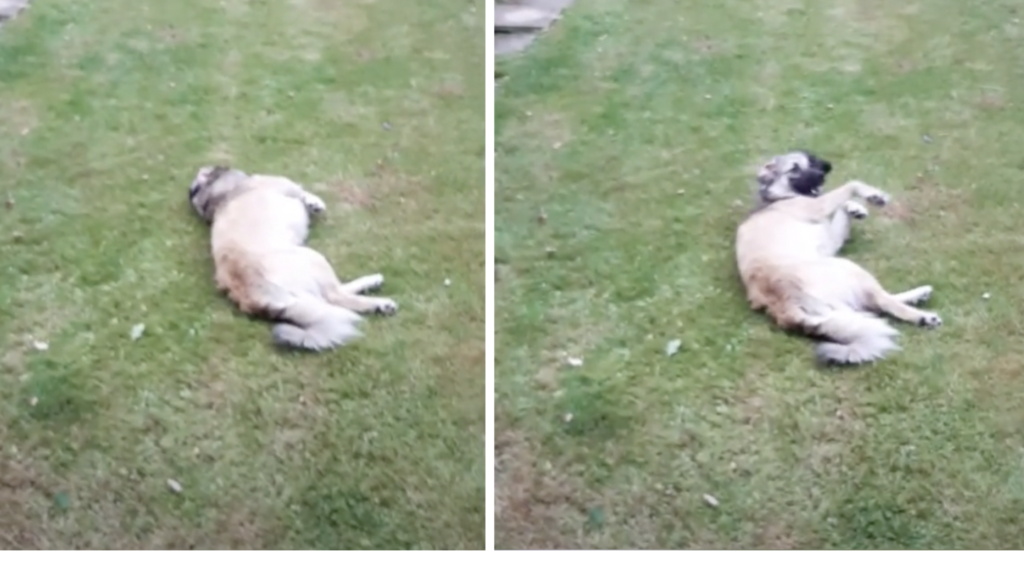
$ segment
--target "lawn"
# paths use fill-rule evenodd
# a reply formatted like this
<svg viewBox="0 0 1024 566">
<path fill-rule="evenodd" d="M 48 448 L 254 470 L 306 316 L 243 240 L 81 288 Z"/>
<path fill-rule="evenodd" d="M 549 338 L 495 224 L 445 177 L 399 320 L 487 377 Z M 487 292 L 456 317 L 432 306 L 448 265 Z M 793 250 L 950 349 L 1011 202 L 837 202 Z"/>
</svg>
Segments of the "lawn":
<svg viewBox="0 0 1024 566">
<path fill-rule="evenodd" d="M 180 0 L 172 2 L 39 0 L 0 31 L 0 181 L 0 337 L 0 548 L 482 548 L 484 543 L 485 474 L 484 75 L 484 3 L 477 1 L 221 1 Z M 386 278 L 382 291 L 402 308 L 396 318 L 367 320 L 360 342 L 318 355 L 283 352 L 271 345 L 269 324 L 244 318 L 213 286 L 208 231 L 186 201 L 189 185 L 199 165 L 225 161 L 250 172 L 288 175 L 324 198 L 329 210 L 313 227 L 309 244 L 326 254 L 344 279 L 380 271 Z M 137 341 L 130 335 L 138 323 L 146 326 Z"/>
<path fill-rule="evenodd" d="M 1021 548 L 1024 529 L 1024 371 L 1022 198 L 1024 114 L 1024 8 L 1010 0 L 885 2 L 861 0 L 724 0 L 720 2 L 599 0 L 574 4 L 555 27 L 522 54 L 499 61 L 496 115 L 496 543 L 498 548 Z M 895 292 L 928 283 L 936 288 L 929 306 L 945 318 L 942 329 L 927 331 L 900 324 L 902 350 L 879 364 L 851 369 L 825 369 L 814 364 L 811 341 L 777 331 L 766 317 L 749 311 L 735 270 L 732 244 L 736 226 L 752 204 L 753 176 L 763 159 L 793 148 L 809 148 L 834 161 L 829 187 L 856 178 L 889 190 L 895 201 L 856 226 L 845 254 L 864 264 Z M 666 356 L 666 344 L 681 340 L 678 354 Z"/>
</svg>

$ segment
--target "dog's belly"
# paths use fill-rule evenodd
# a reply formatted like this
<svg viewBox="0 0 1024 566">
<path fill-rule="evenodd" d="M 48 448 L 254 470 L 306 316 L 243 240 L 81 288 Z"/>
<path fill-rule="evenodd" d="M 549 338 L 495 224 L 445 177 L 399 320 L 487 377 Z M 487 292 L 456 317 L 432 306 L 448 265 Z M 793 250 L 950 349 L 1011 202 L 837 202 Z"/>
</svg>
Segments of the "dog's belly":
<svg viewBox="0 0 1024 566">
<path fill-rule="evenodd" d="M 271 191 L 254 191 L 229 203 L 225 209 L 219 213 L 214 223 L 212 233 L 212 244 L 215 250 L 223 243 L 240 244 L 247 248 L 266 250 L 303 244 L 308 234 L 309 217 L 304 205 L 299 200 L 287 197 Z"/>
</svg>

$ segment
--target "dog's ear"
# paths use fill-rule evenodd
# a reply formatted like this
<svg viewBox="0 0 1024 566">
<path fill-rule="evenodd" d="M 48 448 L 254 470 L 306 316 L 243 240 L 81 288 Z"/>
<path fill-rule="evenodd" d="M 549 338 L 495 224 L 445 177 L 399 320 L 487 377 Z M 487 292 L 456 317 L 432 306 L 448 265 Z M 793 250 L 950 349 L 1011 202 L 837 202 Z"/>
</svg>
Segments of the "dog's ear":
<svg viewBox="0 0 1024 566">
<path fill-rule="evenodd" d="M 821 159 L 823 160 L 820 160 L 820 169 L 826 174 L 830 173 L 832 169 L 832 165 L 829 161 L 825 160 Z"/>
</svg>

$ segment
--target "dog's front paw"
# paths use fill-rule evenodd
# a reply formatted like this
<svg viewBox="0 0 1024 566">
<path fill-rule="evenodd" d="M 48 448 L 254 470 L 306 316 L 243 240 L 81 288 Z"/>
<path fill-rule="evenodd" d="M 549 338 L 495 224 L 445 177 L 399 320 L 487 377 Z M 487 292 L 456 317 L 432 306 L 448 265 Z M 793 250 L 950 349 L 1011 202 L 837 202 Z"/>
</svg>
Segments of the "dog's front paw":
<svg viewBox="0 0 1024 566">
<path fill-rule="evenodd" d="M 376 308 L 375 312 L 380 315 L 389 316 L 396 314 L 398 310 L 398 306 L 396 302 L 390 299 L 380 299 Z"/>
<path fill-rule="evenodd" d="M 934 313 L 926 312 L 918 321 L 918 326 L 929 328 L 936 328 L 942 325 L 942 320 L 938 314 Z"/>
<path fill-rule="evenodd" d="M 315 215 L 324 212 L 326 209 L 326 205 L 323 200 L 319 197 L 310 193 L 306 193 L 303 197 L 303 202 L 308 212 Z"/>
<path fill-rule="evenodd" d="M 879 190 L 874 190 L 865 196 L 865 200 L 874 206 L 881 207 L 885 206 L 891 199 L 887 193 Z"/>
<path fill-rule="evenodd" d="M 862 205 L 854 201 L 847 201 L 844 206 L 844 211 L 851 217 L 857 219 L 864 219 L 869 215 L 868 210 Z"/>
</svg>

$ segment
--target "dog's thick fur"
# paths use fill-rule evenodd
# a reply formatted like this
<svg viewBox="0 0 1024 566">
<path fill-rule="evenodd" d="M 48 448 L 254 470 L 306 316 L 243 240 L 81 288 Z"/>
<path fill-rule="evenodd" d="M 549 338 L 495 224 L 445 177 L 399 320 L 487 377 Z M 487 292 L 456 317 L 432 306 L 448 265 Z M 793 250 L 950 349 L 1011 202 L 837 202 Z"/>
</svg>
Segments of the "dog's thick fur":
<svg viewBox="0 0 1024 566">
<path fill-rule="evenodd" d="M 883 191 L 859 181 L 852 181 L 821 195 L 821 188 L 831 168 L 830 163 L 808 152 L 797 151 L 775 157 L 762 167 L 757 176 L 760 206 L 738 228 L 736 242 L 737 265 L 752 309 L 766 311 L 780 327 L 801 332 L 821 340 L 816 350 L 819 360 L 829 363 L 856 364 L 878 360 L 899 347 L 893 342 L 898 331 L 874 313 L 885 313 L 904 321 L 931 328 L 942 325 L 939 315 L 910 306 L 930 298 L 932 287 L 923 286 L 901 293 L 891 294 L 866 270 L 848 259 L 835 257 L 849 236 L 851 218 L 862 219 L 868 215 L 866 208 L 851 199 L 859 197 L 876 206 L 884 206 L 891 198 Z"/>
<path fill-rule="evenodd" d="M 344 344 L 361 335 L 357 325 L 362 321 L 361 313 L 395 314 L 398 307 L 392 299 L 364 296 L 360 294 L 381 286 L 384 278 L 379 274 L 361 277 L 347 283 L 339 281 L 329 262 L 322 254 L 304 245 L 312 216 L 325 211 L 325 204 L 321 199 L 286 177 L 248 174 L 242 171 L 222 166 L 205 166 L 199 170 L 190 188 L 189 199 L 196 212 L 212 226 L 211 242 L 216 284 L 244 313 L 276 321 L 272 335 L 277 344 L 312 350 L 330 349 Z"/>
</svg>

